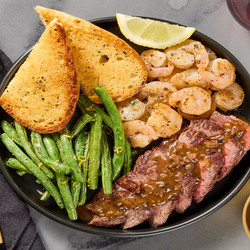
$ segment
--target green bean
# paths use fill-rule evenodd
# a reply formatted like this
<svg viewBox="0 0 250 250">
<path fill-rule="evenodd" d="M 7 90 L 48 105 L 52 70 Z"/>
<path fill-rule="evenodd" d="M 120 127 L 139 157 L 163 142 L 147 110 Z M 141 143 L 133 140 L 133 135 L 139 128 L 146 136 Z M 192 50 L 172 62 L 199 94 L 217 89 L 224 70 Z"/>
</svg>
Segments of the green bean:
<svg viewBox="0 0 250 250">
<path fill-rule="evenodd" d="M 121 172 L 123 166 L 124 160 L 125 137 L 121 118 L 118 110 L 117 109 L 115 104 L 112 99 L 108 94 L 104 87 L 95 87 L 94 90 L 101 99 L 111 119 L 112 123 L 112 127 L 114 135 L 114 153 L 112 161 L 113 165 L 112 178 L 112 180 L 116 180 L 119 176 Z"/>
<path fill-rule="evenodd" d="M 27 173 L 31 174 L 31 172 L 19 161 L 15 158 L 10 158 L 6 161 L 6 165 L 11 168 L 18 170 L 27 172 Z"/>
<path fill-rule="evenodd" d="M 132 159 L 131 151 L 131 147 L 128 141 L 129 140 L 125 140 L 125 157 L 124 161 L 123 174 L 125 175 L 126 173 L 131 171 Z"/>
<path fill-rule="evenodd" d="M 18 170 L 15 172 L 20 176 L 22 176 L 26 174 L 27 172 L 26 171 Z"/>
<path fill-rule="evenodd" d="M 28 155 L 50 179 L 54 179 L 54 175 L 52 171 L 44 165 L 41 161 L 36 155 L 32 147 L 32 146 L 28 140 L 26 131 L 24 127 L 16 122 L 15 120 L 14 122 L 15 126 L 18 136 L 25 151 Z"/>
<path fill-rule="evenodd" d="M 71 128 L 72 125 L 75 124 L 76 121 L 81 114 L 83 112 L 79 112 L 76 108 L 75 111 L 73 115 L 67 125 L 68 128 Z"/>
<path fill-rule="evenodd" d="M 90 136 L 90 141 L 89 170 L 88 176 L 89 184 L 89 188 L 93 190 L 97 189 L 98 187 L 98 177 L 100 166 L 101 147 L 102 127 L 102 117 L 100 114 L 96 113 L 95 112 L 94 117 L 95 121 L 93 123 L 91 127 Z"/>
<path fill-rule="evenodd" d="M 43 183 L 38 179 L 36 179 L 36 183 L 41 184 Z"/>
<path fill-rule="evenodd" d="M 112 165 L 110 151 L 108 142 L 105 134 L 103 131 L 102 136 L 102 152 L 101 161 L 102 179 L 102 185 L 104 193 L 105 194 L 112 194 Z"/>
<path fill-rule="evenodd" d="M 86 110 L 87 109 L 90 107 L 98 113 L 102 115 L 103 119 L 103 121 L 108 127 L 112 128 L 112 124 L 113 126 L 111 119 L 100 106 L 96 104 L 91 102 L 86 96 L 82 95 L 79 98 L 79 106 Z M 127 163 L 126 164 L 126 169 L 128 166 L 128 169 L 126 171 L 129 169 L 131 170 L 131 166 L 132 160 L 130 157 L 131 157 L 131 148 L 126 138 L 125 139 L 125 145 L 127 145 L 127 149 L 128 153 L 124 152 L 124 155 L 125 153 L 127 154 L 126 159 Z M 91 114 L 93 115 L 93 110 Z M 125 171 L 124 169 L 123 172 Z M 123 156 L 125 157 L 125 155 Z"/>
<path fill-rule="evenodd" d="M 18 135 L 16 131 L 6 120 L 2 120 L 1 122 L 1 126 L 3 130 L 10 138 L 14 140 L 15 144 L 16 143 L 20 146 L 22 146 L 20 139 L 19 140 Z"/>
<path fill-rule="evenodd" d="M 39 167 L 24 153 L 22 151 L 9 137 L 6 133 L 2 133 L 0 137 L 4 144 L 11 153 L 15 155 L 15 157 L 31 171 L 41 182 L 45 189 L 49 190 L 48 191 L 54 198 L 59 207 L 62 208 L 64 207 L 60 194 L 57 189 L 51 181 Z"/>
<path fill-rule="evenodd" d="M 75 208 L 74 205 L 71 193 L 69 187 L 68 182 L 68 178 L 62 173 L 56 173 L 56 177 L 58 186 L 60 192 L 70 220 L 76 220 L 77 218 L 77 213 Z M 44 144 L 47 151 L 52 160 L 57 161 L 61 160 L 60 154 L 59 154 L 57 146 L 55 142 L 51 137 L 47 135 L 43 137 L 45 144 Z M 60 140 L 57 136 L 57 142 L 60 143 Z M 56 136 L 53 137 L 56 138 Z"/>
<path fill-rule="evenodd" d="M 83 104 L 80 100 L 80 95 L 77 103 L 77 106 L 80 110 L 82 113 L 82 114 L 86 114 L 86 113 L 90 115 L 93 115 L 93 112 L 90 112 L 86 110 L 84 105 Z"/>
<path fill-rule="evenodd" d="M 34 148 L 36 154 L 39 158 L 44 164 L 52 169 L 56 172 L 68 174 L 70 173 L 70 168 L 68 165 L 60 163 L 57 159 L 57 161 L 52 160 L 49 156 L 43 144 L 42 136 L 39 134 L 33 131 L 31 131 L 31 141 Z"/>
<path fill-rule="evenodd" d="M 74 206 L 77 207 L 78 205 L 80 195 L 81 187 L 82 184 L 84 184 L 76 181 L 75 180 L 74 176 L 72 176 L 71 181 L 71 192 Z"/>
<path fill-rule="evenodd" d="M 82 164 L 82 170 L 84 181 L 82 184 L 79 200 L 79 205 L 84 205 L 86 201 L 87 193 L 87 183 L 88 166 L 89 157 L 90 141 L 90 135 L 89 133 L 86 137 L 86 141 L 83 156 L 82 162 L 79 163 Z"/>
<path fill-rule="evenodd" d="M 48 199 L 50 196 L 49 192 L 46 190 L 42 195 L 40 198 L 40 200 L 44 201 Z"/>
<path fill-rule="evenodd" d="M 57 161 L 61 161 L 61 159 L 59 151 L 51 135 L 43 135 L 42 137 L 44 145 L 49 156 L 52 160 Z"/>
<path fill-rule="evenodd" d="M 79 163 L 79 160 L 82 160 L 78 158 L 81 157 L 82 157 L 84 153 L 84 149 L 86 141 L 86 138 L 85 129 L 82 129 L 78 135 L 76 137 L 74 143 L 74 148 L 75 156 L 76 156 Z"/>
<path fill-rule="evenodd" d="M 90 101 L 86 96 L 82 95 L 79 98 L 78 102 L 81 107 L 88 111 L 88 109 L 93 110 L 95 111 L 101 115 L 103 119 L 103 122 L 110 127 L 112 127 L 112 122 L 110 118 L 100 106 Z M 88 113 L 93 115 L 93 111 L 91 112 Z"/>
<path fill-rule="evenodd" d="M 70 139 L 69 130 L 68 132 L 67 126 L 60 134 L 60 139 L 63 150 L 63 156 L 61 155 L 62 158 L 65 162 L 71 169 L 71 170 L 74 175 L 75 180 L 78 182 L 83 182 L 83 178 L 80 167 L 78 167 L 78 165 L 75 159 L 76 158 L 74 154 L 72 143 L 72 142 Z"/>
<path fill-rule="evenodd" d="M 76 123 L 72 130 L 71 135 L 71 139 L 72 139 L 83 129 L 86 124 L 93 120 L 93 117 L 87 114 L 85 114 L 79 118 Z"/>
</svg>

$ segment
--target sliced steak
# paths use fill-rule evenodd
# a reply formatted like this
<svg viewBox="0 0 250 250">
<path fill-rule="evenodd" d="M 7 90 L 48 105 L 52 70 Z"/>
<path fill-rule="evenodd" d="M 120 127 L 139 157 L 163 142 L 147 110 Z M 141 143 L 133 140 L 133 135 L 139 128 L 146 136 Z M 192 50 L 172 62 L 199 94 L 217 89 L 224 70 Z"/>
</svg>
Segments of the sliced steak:
<svg viewBox="0 0 250 250">
<path fill-rule="evenodd" d="M 219 172 L 218 177 L 218 181 L 225 177 L 233 168 L 234 166 L 238 164 L 239 160 L 242 158 L 243 150 L 243 146 L 240 142 L 233 138 L 230 138 L 223 146 L 223 152 L 222 150 L 224 157 L 224 163 Z"/>
<path fill-rule="evenodd" d="M 175 200 L 169 200 L 164 204 L 158 205 L 151 208 L 150 211 L 149 223 L 151 227 L 156 227 L 161 225 L 165 223 L 167 220 L 169 216 L 175 208 L 177 201 Z"/>
<path fill-rule="evenodd" d="M 97 193 L 91 202 L 84 207 L 93 215 L 89 225 L 108 227 L 120 225 L 125 229 L 133 227 L 142 223 L 147 220 L 152 227 L 156 227 L 165 223 L 173 210 L 182 213 L 191 205 L 193 199 L 196 203 L 201 202 L 217 181 L 226 176 L 241 159 L 250 147 L 250 130 L 248 124 L 233 116 L 225 116 L 215 111 L 209 120 L 195 120 L 191 122 L 189 126 L 185 128 L 179 133 L 168 139 L 163 140 L 159 146 L 147 151 L 137 159 L 133 170 L 117 180 L 113 187 L 113 191 L 112 195 L 104 195 L 102 189 Z"/>
<path fill-rule="evenodd" d="M 178 198 L 175 210 L 179 213 L 182 213 L 191 205 L 192 201 L 192 197 L 194 190 L 196 186 L 196 178 L 190 175 L 185 175 L 181 173 L 180 174 L 180 181 L 182 186 Z"/>
<path fill-rule="evenodd" d="M 148 209 L 143 207 L 141 207 L 137 209 L 132 209 L 127 212 L 126 214 L 126 218 L 123 224 L 121 225 L 123 229 L 126 229 L 134 227 L 140 224 L 149 219 L 150 215 L 150 213 Z"/>
<path fill-rule="evenodd" d="M 198 161 L 198 167 L 200 171 L 200 180 L 194 191 L 193 196 L 194 201 L 197 203 L 201 202 L 207 193 L 212 189 L 218 178 L 218 174 L 220 170 L 224 163 L 224 158 L 222 153 L 216 152 L 215 153 L 208 155 L 206 155 L 203 159 Z"/>
<path fill-rule="evenodd" d="M 125 216 L 120 216 L 112 218 L 108 217 L 103 217 L 95 215 L 92 220 L 88 223 L 88 225 L 102 227 L 112 227 L 120 225 L 125 222 L 126 218 Z"/>
</svg>

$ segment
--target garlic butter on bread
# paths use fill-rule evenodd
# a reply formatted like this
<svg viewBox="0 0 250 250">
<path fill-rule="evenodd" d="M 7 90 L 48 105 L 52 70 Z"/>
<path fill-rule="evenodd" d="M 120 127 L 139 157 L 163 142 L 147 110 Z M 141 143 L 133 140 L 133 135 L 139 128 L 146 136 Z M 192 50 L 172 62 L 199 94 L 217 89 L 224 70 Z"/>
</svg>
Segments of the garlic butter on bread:
<svg viewBox="0 0 250 250">
<path fill-rule="evenodd" d="M 12 116 L 17 122 L 34 131 L 40 133 L 52 133 L 62 130 L 66 125 L 74 113 L 80 90 L 76 69 L 74 65 L 73 55 L 66 38 L 63 27 L 55 18 L 48 26 L 25 61 L 21 66 L 5 90 L 0 99 L 0 104 L 4 110 Z"/>
<path fill-rule="evenodd" d="M 79 79 L 82 91 L 94 102 L 101 103 L 101 101 L 97 95 L 93 92 L 93 87 L 100 86 L 104 87 L 115 102 L 120 102 L 129 98 L 136 94 L 142 87 L 146 81 L 147 75 L 146 66 L 137 52 L 124 41 L 113 34 L 87 21 L 56 10 L 45 8 L 40 6 L 36 6 L 35 9 L 44 25 L 47 26 L 56 17 L 60 23 L 62 23 L 74 55 L 76 65 L 79 72 Z"/>
</svg>

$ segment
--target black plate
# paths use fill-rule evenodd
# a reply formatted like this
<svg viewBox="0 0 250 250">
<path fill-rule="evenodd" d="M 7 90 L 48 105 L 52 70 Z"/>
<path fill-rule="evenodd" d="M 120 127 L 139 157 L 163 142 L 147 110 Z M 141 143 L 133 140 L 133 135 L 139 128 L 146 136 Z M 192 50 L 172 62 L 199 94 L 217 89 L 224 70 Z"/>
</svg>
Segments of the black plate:
<svg viewBox="0 0 250 250">
<path fill-rule="evenodd" d="M 33 176 L 27 175 L 20 177 L 11 169 L 5 167 L 4 162 L 10 155 L 4 145 L 0 141 L 0 168 L 11 187 L 30 205 L 38 211 L 52 219 L 69 227 L 90 233 L 111 235 L 113 236 L 134 237 L 154 235 L 177 229 L 195 222 L 211 214 L 221 207 L 233 197 L 241 188 L 248 179 L 250 175 L 250 153 L 247 154 L 228 176 L 216 184 L 201 203 L 197 204 L 193 204 L 182 214 L 172 213 L 166 224 L 153 229 L 146 223 L 128 230 L 123 230 L 119 228 L 101 228 L 88 226 L 87 223 L 79 221 L 73 222 L 69 220 L 65 211 L 58 208 L 52 199 L 45 202 L 39 200 L 40 196 L 36 190 L 42 190 L 41 186 L 36 183 Z M 250 77 L 248 73 L 245 69 L 235 57 L 223 47 L 213 40 L 197 31 L 191 37 L 200 41 L 205 45 L 211 48 L 217 55 L 230 61 L 236 68 L 237 81 L 244 89 L 246 96 L 243 104 L 235 113 L 243 116 L 250 120 Z M 94 20 L 93 23 L 117 35 L 126 41 L 136 50 L 140 53 L 147 48 L 130 43 L 121 33 L 119 29 L 115 17 Z M 2 82 L 0 88 L 0 96 L 5 88 L 20 66 L 24 62 L 30 51 L 28 51 L 20 58 L 17 61 L 8 73 Z M 9 116 L 0 108 L 0 115 L 1 119 L 9 119 Z"/>
</svg>

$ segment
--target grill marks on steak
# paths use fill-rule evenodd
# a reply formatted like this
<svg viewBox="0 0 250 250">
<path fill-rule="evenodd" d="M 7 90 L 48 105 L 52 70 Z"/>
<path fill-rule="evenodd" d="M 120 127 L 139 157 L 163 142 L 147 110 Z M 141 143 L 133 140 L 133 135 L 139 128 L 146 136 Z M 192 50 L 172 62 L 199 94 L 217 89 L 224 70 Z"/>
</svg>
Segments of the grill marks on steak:
<svg viewBox="0 0 250 250">
<path fill-rule="evenodd" d="M 151 227 L 156 227 L 165 223 L 174 209 L 179 213 L 183 213 L 191 204 L 192 201 L 198 202 L 202 201 L 205 196 L 213 187 L 216 182 L 227 175 L 232 169 L 239 162 L 250 147 L 250 130 L 248 124 L 233 116 L 225 116 L 215 111 L 209 120 L 195 120 L 183 131 L 168 140 L 164 140 L 160 145 L 146 152 L 141 156 L 137 160 L 133 171 L 120 178 L 114 185 L 112 195 L 104 195 L 102 189 L 97 193 L 92 201 L 83 208 L 93 213 L 93 218 L 88 225 L 108 227 L 120 225 L 125 229 L 133 227 L 142 223 L 147 220 Z M 81 219 L 81 212 L 79 215 Z"/>
</svg>

